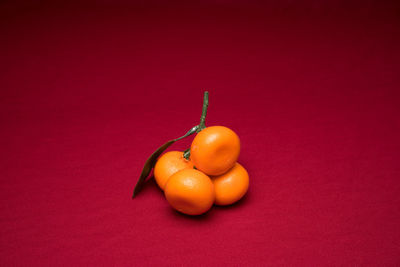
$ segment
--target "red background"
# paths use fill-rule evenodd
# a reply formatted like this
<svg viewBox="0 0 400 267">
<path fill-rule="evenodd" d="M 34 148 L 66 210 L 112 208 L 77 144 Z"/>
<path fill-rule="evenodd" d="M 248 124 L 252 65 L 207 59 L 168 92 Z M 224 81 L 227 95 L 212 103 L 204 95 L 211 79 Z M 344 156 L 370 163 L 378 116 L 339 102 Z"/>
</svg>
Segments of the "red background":
<svg viewBox="0 0 400 267">
<path fill-rule="evenodd" d="M 400 19 L 398 5 L 385 1 L 304 1 L 265 2 L 224 1 L 183 4 L 111 2 L 59 3 L 1 2 L 0 10 L 0 265 L 16 266 L 49 265 L 297 265 L 305 266 L 337 265 L 400 265 Z M 180 136 L 199 121 L 203 92 L 206 88 L 211 93 L 207 125 L 225 125 L 236 131 L 241 138 L 242 150 L 239 161 L 248 169 L 251 184 L 247 196 L 235 206 L 215 207 L 207 214 L 199 217 L 184 216 L 172 210 L 153 181 L 149 181 L 136 199 L 131 200 L 132 190 L 147 157 L 166 140 Z M 190 143 L 189 139 L 171 148 L 184 150 Z"/>
</svg>

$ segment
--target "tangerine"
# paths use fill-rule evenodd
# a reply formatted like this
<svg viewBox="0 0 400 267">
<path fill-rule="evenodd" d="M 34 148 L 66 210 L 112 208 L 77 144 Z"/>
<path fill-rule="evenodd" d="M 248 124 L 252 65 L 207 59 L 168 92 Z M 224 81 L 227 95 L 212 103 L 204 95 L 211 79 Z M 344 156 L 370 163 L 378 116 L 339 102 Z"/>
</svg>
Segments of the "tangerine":
<svg viewBox="0 0 400 267">
<path fill-rule="evenodd" d="M 213 184 L 210 178 L 200 171 L 193 169 L 184 169 L 177 172 L 171 176 L 167 183 L 164 191 L 166 199 L 173 208 L 182 213 L 190 215 L 199 215 L 208 211 L 212 206 L 215 199 L 215 193 Z"/>
<path fill-rule="evenodd" d="M 212 126 L 204 129 L 196 135 L 191 145 L 191 160 L 196 168 L 209 175 L 220 175 L 226 172 L 233 167 L 239 156 L 240 152 L 240 141 L 238 136 L 235 132 L 228 128 L 223 126 Z"/>
<path fill-rule="evenodd" d="M 193 168 L 192 162 L 187 160 L 183 157 L 183 152 L 179 151 L 171 151 L 162 155 L 157 161 L 154 168 L 154 177 L 159 187 L 164 190 L 166 184 L 169 178 L 175 173 L 183 169 L 188 168 Z"/>
<path fill-rule="evenodd" d="M 214 186 L 216 198 L 215 199 L 215 205 L 229 205 L 234 203 L 241 199 L 246 193 L 248 189 L 249 185 L 249 177 L 248 173 L 244 167 L 241 164 L 237 163 L 229 171 L 219 176 L 212 177 L 212 179 Z"/>
</svg>

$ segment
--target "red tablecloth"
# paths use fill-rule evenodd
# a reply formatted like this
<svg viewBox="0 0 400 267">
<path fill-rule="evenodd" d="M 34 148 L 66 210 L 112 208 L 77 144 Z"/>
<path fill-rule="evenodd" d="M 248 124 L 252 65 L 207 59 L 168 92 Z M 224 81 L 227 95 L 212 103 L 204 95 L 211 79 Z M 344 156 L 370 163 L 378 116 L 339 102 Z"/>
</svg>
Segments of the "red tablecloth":
<svg viewBox="0 0 400 267">
<path fill-rule="evenodd" d="M 349 266 L 368 265 L 394 266 L 400 264 L 400 24 L 398 8 L 389 2 L 367 1 L 330 1 L 323 3 L 308 1 L 260 4 L 225 1 L 185 4 L 111 2 L 76 4 L 32 3 L 16 4 L 5 1 L 0 7 L 0 266 L 155 265 L 217 265 L 224 266 L 253 265 Z M 246 198 L 231 207 L 214 207 L 208 214 L 198 217 L 183 216 L 171 208 L 152 179 L 137 197 L 131 200 L 132 191 L 147 157 L 166 140 L 180 136 L 199 122 L 203 90 L 209 90 L 210 96 L 207 125 L 225 125 L 237 132 L 242 142 L 240 161 L 250 173 L 250 188 Z M 170 148 L 183 150 L 190 144 L 191 138 Z"/>
</svg>

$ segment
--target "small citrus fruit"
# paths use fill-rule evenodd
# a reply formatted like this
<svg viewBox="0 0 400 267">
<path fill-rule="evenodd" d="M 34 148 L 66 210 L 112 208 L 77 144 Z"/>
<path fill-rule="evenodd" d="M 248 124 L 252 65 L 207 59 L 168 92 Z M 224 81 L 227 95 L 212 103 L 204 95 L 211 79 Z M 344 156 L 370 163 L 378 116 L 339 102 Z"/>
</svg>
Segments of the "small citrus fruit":
<svg viewBox="0 0 400 267">
<path fill-rule="evenodd" d="M 191 160 L 196 168 L 209 175 L 220 175 L 226 172 L 233 167 L 239 156 L 240 152 L 240 142 L 239 138 L 235 132 L 228 128 L 223 126 L 214 126 L 206 128 L 196 135 L 191 145 Z"/>
<path fill-rule="evenodd" d="M 178 211 L 190 215 L 199 215 L 208 211 L 214 203 L 215 197 L 215 193 L 213 183 L 209 177 L 200 171 L 193 169 L 184 169 L 177 172 L 171 176 L 166 185 L 164 192 L 167 200 L 172 207 Z"/>
<path fill-rule="evenodd" d="M 237 163 L 229 171 L 219 176 L 212 177 L 212 179 L 214 186 L 216 198 L 215 199 L 215 205 L 229 205 L 234 203 L 242 198 L 246 193 L 248 189 L 249 185 L 249 176 L 247 172 L 243 166 Z"/>
<path fill-rule="evenodd" d="M 162 155 L 158 160 L 154 168 L 154 176 L 157 183 L 162 190 L 164 190 L 166 184 L 169 178 L 175 173 L 183 169 L 188 168 L 193 168 L 192 162 L 187 160 L 183 157 L 183 152 L 179 151 L 171 151 Z"/>
</svg>

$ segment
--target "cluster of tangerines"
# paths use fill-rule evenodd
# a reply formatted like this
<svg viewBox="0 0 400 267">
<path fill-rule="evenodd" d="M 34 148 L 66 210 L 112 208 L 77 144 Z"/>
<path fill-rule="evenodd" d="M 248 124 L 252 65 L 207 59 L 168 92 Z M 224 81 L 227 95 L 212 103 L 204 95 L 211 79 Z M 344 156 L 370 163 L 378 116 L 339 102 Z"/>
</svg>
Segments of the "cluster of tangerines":
<svg viewBox="0 0 400 267">
<path fill-rule="evenodd" d="M 211 208 L 214 203 L 218 205 L 229 205 L 234 203 L 243 197 L 248 190 L 249 182 L 249 177 L 247 172 L 244 167 L 237 162 L 240 151 L 240 143 L 238 135 L 227 127 L 219 126 L 215 126 L 206 128 L 197 134 L 191 145 L 189 161 L 183 157 L 183 152 L 177 151 L 167 152 L 159 158 L 155 166 L 154 173 L 155 180 L 159 186 L 164 192 L 167 200 L 173 208 L 183 213 L 191 215 L 198 215 L 206 212 Z"/>
<path fill-rule="evenodd" d="M 214 204 L 219 205 L 230 205 L 241 199 L 247 192 L 249 185 L 249 175 L 245 168 L 237 162 L 240 152 L 240 140 L 237 134 L 229 128 L 222 126 L 205 127 L 204 122 L 208 104 L 208 92 L 206 92 L 203 107 L 203 112 L 200 125 L 194 128 L 197 133 L 189 149 L 184 152 L 180 151 L 173 151 L 167 152 L 158 157 L 157 153 L 161 154 L 169 145 L 178 140 L 192 134 L 190 131 L 183 137 L 171 141 L 158 149 L 147 161 L 142 174 L 142 178 L 149 173 L 152 160 L 154 157 L 154 177 L 158 185 L 163 191 L 168 202 L 173 208 L 182 213 L 190 215 L 199 215 L 208 211 Z"/>
</svg>

